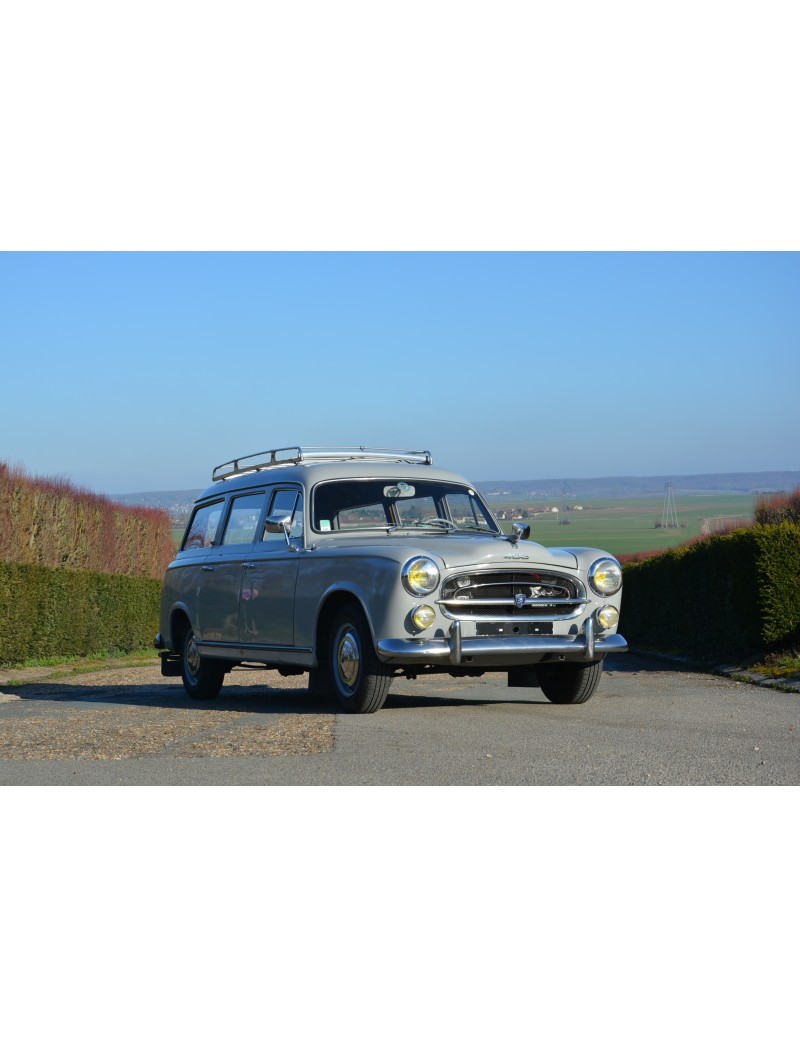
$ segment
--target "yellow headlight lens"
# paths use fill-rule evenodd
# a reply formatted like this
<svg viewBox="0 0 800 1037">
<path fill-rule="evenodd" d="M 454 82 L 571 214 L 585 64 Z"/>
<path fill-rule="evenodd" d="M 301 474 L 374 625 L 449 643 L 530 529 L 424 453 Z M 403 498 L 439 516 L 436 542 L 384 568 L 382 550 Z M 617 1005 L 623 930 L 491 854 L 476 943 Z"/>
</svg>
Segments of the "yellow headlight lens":
<svg viewBox="0 0 800 1037">
<path fill-rule="evenodd" d="M 599 625 L 604 629 L 609 629 L 615 626 L 619 621 L 619 612 L 614 606 L 606 605 L 597 611 L 596 615 Z"/>
<path fill-rule="evenodd" d="M 402 579 L 406 590 L 410 593 L 417 596 L 423 596 L 432 592 L 438 586 L 440 575 L 438 567 L 432 559 L 422 556 L 418 556 L 408 561 L 404 566 L 402 572 Z"/>
<path fill-rule="evenodd" d="M 589 569 L 589 581 L 593 589 L 598 593 L 604 596 L 608 596 L 617 592 L 622 587 L 622 568 L 614 558 L 601 558 L 594 562 Z"/>
<path fill-rule="evenodd" d="M 416 608 L 412 613 L 412 623 L 420 631 L 424 630 L 431 626 L 435 620 L 436 616 L 435 610 L 431 606 L 423 605 Z"/>
</svg>

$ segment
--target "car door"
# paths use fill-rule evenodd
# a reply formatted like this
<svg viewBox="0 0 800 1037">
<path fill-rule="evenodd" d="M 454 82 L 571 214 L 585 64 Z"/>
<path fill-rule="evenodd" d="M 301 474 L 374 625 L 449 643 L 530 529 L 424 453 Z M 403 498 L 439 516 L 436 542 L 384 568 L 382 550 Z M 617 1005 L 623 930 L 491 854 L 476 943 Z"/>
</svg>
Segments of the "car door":
<svg viewBox="0 0 800 1037">
<path fill-rule="evenodd" d="M 232 497 L 222 532 L 217 544 L 204 559 L 198 611 L 201 641 L 234 644 L 239 641 L 239 617 L 242 583 L 257 533 L 260 529 L 267 496 L 265 490 L 257 490 Z"/>
<path fill-rule="evenodd" d="M 200 637 L 201 626 L 200 607 L 204 582 L 211 571 L 210 561 L 213 556 L 227 505 L 224 497 L 199 503 L 195 508 L 175 562 L 167 571 L 165 581 L 171 582 L 171 599 L 187 610 L 193 627 Z"/>
<path fill-rule="evenodd" d="M 295 486 L 285 486 L 274 489 L 262 528 L 262 533 L 249 554 L 242 586 L 240 618 L 240 639 L 244 644 L 273 648 L 290 647 L 294 645 L 294 602 L 300 553 L 304 544 L 304 513 L 302 488 Z M 266 517 L 272 522 L 289 517 L 288 542 L 285 532 L 272 532 L 266 528 Z"/>
</svg>

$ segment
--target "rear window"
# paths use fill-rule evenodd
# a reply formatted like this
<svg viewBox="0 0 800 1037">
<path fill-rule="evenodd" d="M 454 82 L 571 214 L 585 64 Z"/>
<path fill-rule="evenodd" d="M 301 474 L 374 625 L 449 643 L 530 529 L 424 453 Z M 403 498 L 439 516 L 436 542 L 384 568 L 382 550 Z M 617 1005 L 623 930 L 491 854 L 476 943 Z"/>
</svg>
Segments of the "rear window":
<svg viewBox="0 0 800 1037">
<path fill-rule="evenodd" d="M 196 508 L 189 525 L 182 547 L 183 551 L 212 547 L 224 509 L 224 500 L 219 500 Z"/>
</svg>

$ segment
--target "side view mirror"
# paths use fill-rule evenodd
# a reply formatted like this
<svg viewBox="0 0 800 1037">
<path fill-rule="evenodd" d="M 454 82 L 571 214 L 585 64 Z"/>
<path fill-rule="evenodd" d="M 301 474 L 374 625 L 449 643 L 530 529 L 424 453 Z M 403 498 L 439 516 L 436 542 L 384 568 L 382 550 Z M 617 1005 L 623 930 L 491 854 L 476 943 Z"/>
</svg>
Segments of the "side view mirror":
<svg viewBox="0 0 800 1037">
<path fill-rule="evenodd" d="M 283 533 L 288 550 L 297 550 L 296 546 L 291 543 L 290 534 L 290 530 L 292 523 L 292 515 L 280 516 L 268 516 L 265 520 L 265 528 L 268 533 Z"/>
<path fill-rule="evenodd" d="M 291 516 L 268 516 L 265 521 L 265 527 L 267 532 L 274 533 L 282 533 L 287 534 L 291 523 Z"/>
</svg>

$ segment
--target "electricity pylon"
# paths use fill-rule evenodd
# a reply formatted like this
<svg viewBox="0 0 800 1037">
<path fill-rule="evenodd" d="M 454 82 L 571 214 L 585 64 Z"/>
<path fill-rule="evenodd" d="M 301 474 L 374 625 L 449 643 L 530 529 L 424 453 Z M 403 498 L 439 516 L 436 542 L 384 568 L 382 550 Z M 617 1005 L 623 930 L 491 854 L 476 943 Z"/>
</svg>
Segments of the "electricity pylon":
<svg viewBox="0 0 800 1037">
<path fill-rule="evenodd" d="M 670 483 L 665 483 L 665 491 L 662 515 L 661 528 L 678 528 L 678 523 L 676 507 L 672 484 Z"/>
</svg>

